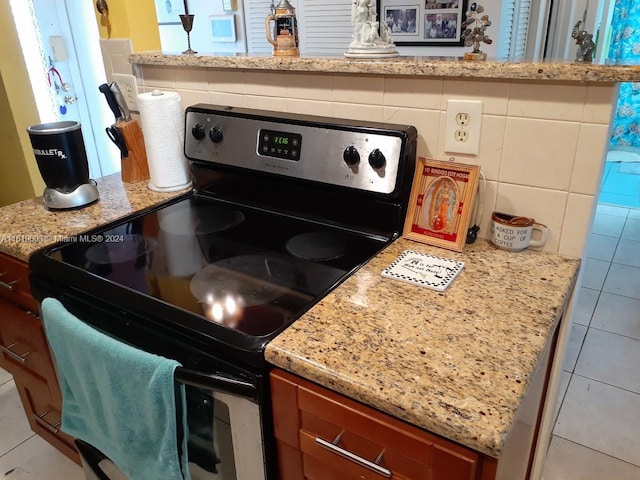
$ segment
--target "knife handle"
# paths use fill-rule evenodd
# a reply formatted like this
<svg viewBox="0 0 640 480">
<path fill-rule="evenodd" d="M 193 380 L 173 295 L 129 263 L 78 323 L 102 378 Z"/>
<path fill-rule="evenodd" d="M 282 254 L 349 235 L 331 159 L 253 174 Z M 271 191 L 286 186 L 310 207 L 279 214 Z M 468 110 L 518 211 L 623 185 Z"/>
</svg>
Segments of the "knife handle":
<svg viewBox="0 0 640 480">
<path fill-rule="evenodd" d="M 139 123 L 135 119 L 118 122 L 115 126 L 121 133 L 128 150 L 128 156 L 121 159 L 121 177 L 123 182 L 130 183 L 134 183 L 151 178 L 150 177 L 147 158 L 143 135 Z"/>
<path fill-rule="evenodd" d="M 112 111 L 117 121 L 122 118 L 122 114 L 115 97 L 108 84 L 104 83 L 98 87 L 100 92 L 104 94 L 107 101 L 109 107 Z"/>
</svg>

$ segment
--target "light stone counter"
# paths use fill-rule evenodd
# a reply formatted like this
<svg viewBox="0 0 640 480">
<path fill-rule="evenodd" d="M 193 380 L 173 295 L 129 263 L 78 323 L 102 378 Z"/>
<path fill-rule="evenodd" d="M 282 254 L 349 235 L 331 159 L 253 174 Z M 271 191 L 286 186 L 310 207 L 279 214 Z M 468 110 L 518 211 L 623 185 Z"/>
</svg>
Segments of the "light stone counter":
<svg viewBox="0 0 640 480">
<path fill-rule="evenodd" d="M 580 260 L 529 250 L 517 253 L 504 252 L 481 240 L 466 247 L 463 253 L 456 253 L 401 239 L 396 241 L 320 302 L 267 346 L 266 359 L 273 364 L 413 424 L 494 457 L 499 458 L 546 343 L 561 317 L 576 280 Z M 465 267 L 448 290 L 442 293 L 383 277 L 380 272 L 407 249 L 464 261 Z"/>
<path fill-rule="evenodd" d="M 82 209 L 51 211 L 45 208 L 41 197 L 30 199 L 0 208 L 0 252 L 28 262 L 28 257 L 38 249 L 81 233 L 170 199 L 188 191 L 165 193 L 155 192 L 147 188 L 148 180 L 132 184 L 122 182 L 120 172 L 97 180 L 100 200 L 96 203 Z"/>
<path fill-rule="evenodd" d="M 482 62 L 465 61 L 455 57 L 425 57 L 405 56 L 389 59 L 351 59 L 343 57 L 281 57 L 238 54 L 207 54 L 187 55 L 158 52 L 143 52 L 130 55 L 129 60 L 131 64 L 148 65 L 162 65 L 166 66 L 258 70 L 366 74 L 399 75 L 434 77 L 468 77 L 476 79 L 512 79 L 579 82 L 600 82 L 607 83 L 640 81 L 640 66 L 608 65 L 551 62 L 543 63 L 486 61 Z"/>
</svg>

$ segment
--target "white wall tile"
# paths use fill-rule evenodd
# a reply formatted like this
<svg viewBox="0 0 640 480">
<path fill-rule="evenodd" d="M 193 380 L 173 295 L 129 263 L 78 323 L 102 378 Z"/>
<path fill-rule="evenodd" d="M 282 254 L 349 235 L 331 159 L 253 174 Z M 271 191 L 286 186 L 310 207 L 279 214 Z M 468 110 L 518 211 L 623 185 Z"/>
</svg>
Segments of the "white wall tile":
<svg viewBox="0 0 640 480">
<path fill-rule="evenodd" d="M 329 74 L 322 75 L 309 73 L 288 72 L 285 77 L 286 81 L 287 98 L 317 100 L 328 100 L 329 96 L 328 92 L 332 89 L 333 81 L 333 76 Z"/>
<path fill-rule="evenodd" d="M 593 195 L 599 191 L 600 182 L 602 175 L 606 153 L 606 147 L 608 136 L 608 125 L 586 124 L 582 123 L 580 129 L 570 187 L 571 192 Z"/>
<path fill-rule="evenodd" d="M 245 81 L 245 90 L 248 95 L 258 95 L 267 97 L 286 97 L 286 84 L 285 77 L 281 74 L 273 72 L 259 71 L 247 71 L 244 73 Z"/>
<path fill-rule="evenodd" d="M 372 105 L 381 105 L 383 102 L 384 80 L 384 76 L 373 76 L 341 74 L 335 74 L 333 77 L 333 89 L 331 95 L 331 99 L 335 102 L 354 103 Z"/>
<path fill-rule="evenodd" d="M 558 120 L 569 120 L 578 121 L 582 118 L 583 106 L 586 95 L 586 87 L 582 86 L 542 82 L 531 83 L 523 82 L 512 82 L 508 105 L 508 116 L 514 116 Z"/>
<path fill-rule="evenodd" d="M 545 246 L 540 248 L 546 251 L 557 252 L 559 246 L 568 194 L 565 192 L 519 185 L 499 183 L 495 211 L 535 218 L 536 222 L 546 225 L 550 229 L 548 241 Z"/>
<path fill-rule="evenodd" d="M 275 97 L 267 96 L 251 95 L 247 95 L 245 98 L 246 104 L 244 105 L 248 108 L 253 108 L 261 110 L 280 111 L 286 111 L 286 103 L 283 99 Z"/>
<path fill-rule="evenodd" d="M 247 107 L 246 99 L 247 101 L 247 96 L 239 94 L 232 93 L 218 92 L 209 92 L 209 103 L 216 105 L 226 106 L 243 107 Z"/>
<path fill-rule="evenodd" d="M 392 77 L 388 76 L 384 78 L 384 85 L 383 104 L 389 106 L 395 106 L 439 110 L 441 105 L 441 101 L 443 86 L 443 80 L 417 77 Z"/>
<path fill-rule="evenodd" d="M 580 124 L 572 122 L 563 122 L 516 118 L 507 118 L 503 154 L 499 180 L 503 182 L 561 190 L 568 190 L 570 182 Z"/>
<path fill-rule="evenodd" d="M 146 65 L 142 67 L 142 77 L 144 88 L 160 88 L 175 89 L 175 76 L 178 69 L 169 67 Z"/>
<path fill-rule="evenodd" d="M 498 182 L 486 181 L 484 184 L 484 194 L 480 189 L 480 199 L 484 196 L 484 200 L 482 205 L 481 218 L 479 225 L 480 226 L 479 237 L 481 238 L 488 239 L 490 235 L 490 222 L 492 213 L 496 210 L 496 204 L 498 192 Z"/>
<path fill-rule="evenodd" d="M 586 123 L 598 123 L 608 125 L 610 122 L 615 103 L 617 102 L 618 90 L 618 86 L 603 84 L 592 84 L 587 85 L 586 98 L 582 117 L 582 121 Z"/>
<path fill-rule="evenodd" d="M 181 68 L 176 70 L 175 75 L 175 84 L 177 89 L 198 90 L 206 91 L 208 88 L 208 77 L 206 69 L 198 68 Z"/>
<path fill-rule="evenodd" d="M 187 107 L 199 103 L 209 103 L 209 93 L 205 91 L 200 90 L 191 90 L 177 89 L 176 92 L 180 95 L 181 103 L 183 110 Z"/>
<path fill-rule="evenodd" d="M 327 102 L 289 98 L 286 102 L 288 112 L 308 115 L 331 116 L 333 115 L 333 107 L 331 103 Z"/>
<path fill-rule="evenodd" d="M 483 80 L 481 79 L 462 79 L 460 80 L 444 79 L 441 109 L 447 111 L 447 99 L 460 99 L 479 100 L 483 101 L 483 114 L 502 115 L 506 115 L 510 86 L 509 82 Z"/>
<path fill-rule="evenodd" d="M 562 229 L 559 248 L 558 252 L 563 255 L 575 258 L 580 258 L 582 257 L 590 225 L 594 201 L 594 195 L 582 195 L 573 193 L 568 195 L 566 210 L 564 218 L 564 224 Z"/>
<path fill-rule="evenodd" d="M 371 121 L 382 121 L 383 115 L 383 107 L 375 105 L 367 105 L 344 103 L 333 103 L 333 115 L 338 118 Z"/>
<path fill-rule="evenodd" d="M 435 158 L 436 150 L 436 146 L 438 142 L 438 135 L 441 113 L 438 111 L 396 107 L 383 107 L 383 114 L 382 121 L 391 123 L 411 125 L 415 126 L 418 132 L 417 151 L 418 157 Z"/>
<path fill-rule="evenodd" d="M 213 91 L 242 94 L 246 93 L 245 76 L 245 72 L 241 70 L 209 69 L 208 68 L 207 73 L 209 87 L 209 91 Z"/>
</svg>

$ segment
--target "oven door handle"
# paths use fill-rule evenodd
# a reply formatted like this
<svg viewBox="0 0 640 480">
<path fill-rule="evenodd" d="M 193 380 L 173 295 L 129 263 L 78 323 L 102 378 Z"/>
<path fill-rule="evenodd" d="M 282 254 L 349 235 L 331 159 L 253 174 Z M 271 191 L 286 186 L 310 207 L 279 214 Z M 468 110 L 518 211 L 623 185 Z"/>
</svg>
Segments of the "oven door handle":
<svg viewBox="0 0 640 480">
<path fill-rule="evenodd" d="M 257 389 L 255 385 L 249 382 L 216 374 L 211 374 L 199 372 L 181 367 L 177 367 L 174 374 L 176 381 L 192 386 L 208 390 L 217 391 L 228 393 L 248 398 L 255 399 L 257 395 Z"/>
</svg>

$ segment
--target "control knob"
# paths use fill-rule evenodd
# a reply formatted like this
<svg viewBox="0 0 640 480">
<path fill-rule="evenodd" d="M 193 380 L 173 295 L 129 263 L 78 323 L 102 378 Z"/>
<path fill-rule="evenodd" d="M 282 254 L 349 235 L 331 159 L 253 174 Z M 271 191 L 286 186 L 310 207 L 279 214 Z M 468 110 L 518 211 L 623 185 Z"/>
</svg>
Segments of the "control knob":
<svg viewBox="0 0 640 480">
<path fill-rule="evenodd" d="M 373 169 L 378 170 L 383 168 L 386 164 L 386 159 L 384 155 L 380 150 L 376 148 L 370 154 L 368 158 L 369 163 Z"/>
<path fill-rule="evenodd" d="M 212 142 L 215 143 L 219 143 L 223 140 L 224 136 L 222 130 L 218 127 L 213 127 L 209 132 L 209 136 Z"/>
<path fill-rule="evenodd" d="M 204 126 L 198 123 L 196 123 L 192 128 L 192 136 L 198 140 L 202 140 L 205 136 L 206 132 Z"/>
<path fill-rule="evenodd" d="M 349 145 L 351 146 L 346 147 L 343 153 L 343 159 L 346 164 L 350 166 L 357 165 L 360 161 L 360 156 L 358 151 L 353 145 Z"/>
</svg>

